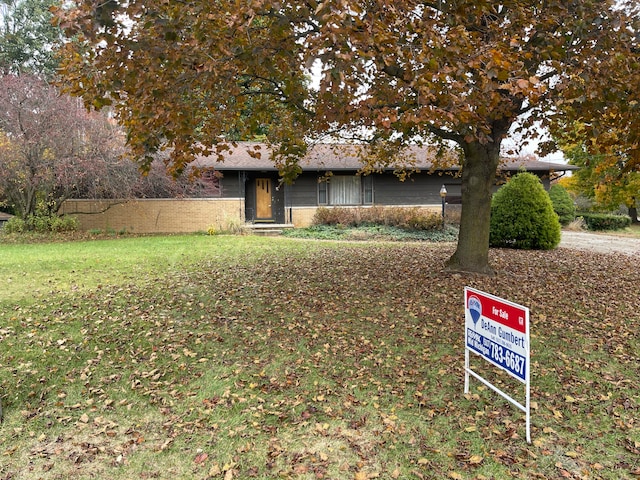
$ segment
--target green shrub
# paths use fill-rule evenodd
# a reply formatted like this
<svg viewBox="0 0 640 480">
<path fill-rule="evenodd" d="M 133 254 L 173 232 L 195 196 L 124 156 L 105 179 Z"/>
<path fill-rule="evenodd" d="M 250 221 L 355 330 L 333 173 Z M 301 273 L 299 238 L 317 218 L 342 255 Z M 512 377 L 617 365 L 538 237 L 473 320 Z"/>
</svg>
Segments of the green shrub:
<svg viewBox="0 0 640 480">
<path fill-rule="evenodd" d="M 567 225 L 575 219 L 576 209 L 573 200 L 565 188 L 560 185 L 556 184 L 549 189 L 549 194 L 555 213 L 558 215 L 561 225 Z"/>
<path fill-rule="evenodd" d="M 631 225 L 631 218 L 626 215 L 599 213 L 589 213 L 585 212 L 579 214 L 584 220 L 589 230 L 597 231 L 614 230 L 623 229 Z"/>
<path fill-rule="evenodd" d="M 79 222 L 76 217 L 68 216 L 30 215 L 25 219 L 17 217 L 13 217 L 5 224 L 4 229 L 5 233 L 24 233 L 28 232 L 45 233 L 57 233 L 78 231 L 79 226 Z"/>
<path fill-rule="evenodd" d="M 16 234 L 25 233 L 27 230 L 26 222 L 22 218 L 16 217 L 12 217 L 4 224 L 3 229 L 4 233 L 11 234 Z"/>
<path fill-rule="evenodd" d="M 500 188 L 493 197 L 491 209 L 490 238 L 490 245 L 494 247 L 502 247 L 522 249 L 553 249 L 559 244 L 560 240 L 561 229 L 557 214 L 555 213 L 549 196 L 538 177 L 530 173 L 523 172 L 516 175 L 506 184 Z"/>
<path fill-rule="evenodd" d="M 61 233 L 62 232 L 73 232 L 79 230 L 79 222 L 77 218 L 72 216 L 53 216 L 48 218 L 50 218 L 49 231 Z"/>
</svg>

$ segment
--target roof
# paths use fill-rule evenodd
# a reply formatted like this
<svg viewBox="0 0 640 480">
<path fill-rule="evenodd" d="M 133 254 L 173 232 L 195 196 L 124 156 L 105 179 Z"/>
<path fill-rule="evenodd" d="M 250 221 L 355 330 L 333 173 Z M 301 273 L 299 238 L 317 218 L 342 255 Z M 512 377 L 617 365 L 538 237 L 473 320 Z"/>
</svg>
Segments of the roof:
<svg viewBox="0 0 640 480">
<path fill-rule="evenodd" d="M 196 159 L 195 165 L 202 167 L 213 167 L 219 171 L 239 170 L 248 171 L 275 171 L 279 170 L 270 158 L 271 148 L 264 143 L 246 142 L 238 142 L 235 146 L 231 146 L 231 151 L 223 153 L 224 160 L 219 162 L 215 155 L 207 157 L 201 156 Z M 315 144 L 310 147 L 306 155 L 298 162 L 303 171 L 352 171 L 361 169 L 363 165 L 362 157 L 365 146 L 352 144 Z M 460 168 L 451 155 L 438 158 L 437 148 L 429 147 L 409 146 L 403 153 L 402 158 L 397 161 L 380 167 L 384 170 L 410 169 L 429 170 L 433 168 L 434 163 L 443 159 L 452 166 L 435 169 L 437 170 L 456 171 Z M 516 171 L 523 168 L 528 171 L 564 171 L 577 169 L 577 167 L 555 162 L 542 161 L 528 158 L 506 158 L 500 168 L 504 171 Z"/>
<path fill-rule="evenodd" d="M 0 212 L 0 221 L 7 221 L 13 217 L 14 216 L 3 212 Z"/>
</svg>

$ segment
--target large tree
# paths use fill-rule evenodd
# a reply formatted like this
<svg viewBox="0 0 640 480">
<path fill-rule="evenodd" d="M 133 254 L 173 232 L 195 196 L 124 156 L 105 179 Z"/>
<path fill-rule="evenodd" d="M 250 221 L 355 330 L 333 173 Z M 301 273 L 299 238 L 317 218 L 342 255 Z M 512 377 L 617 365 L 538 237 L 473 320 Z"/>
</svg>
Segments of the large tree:
<svg viewBox="0 0 640 480">
<path fill-rule="evenodd" d="M 127 196 L 131 186 L 138 178 L 125 175 L 128 160 L 120 158 L 124 151 L 124 139 L 121 130 L 100 113 L 89 113 L 76 98 L 62 95 L 56 89 L 37 77 L 26 75 L 0 75 L 0 194 L 20 217 L 24 218 L 36 213 L 39 207 L 55 214 L 64 200 L 73 196 L 98 196 L 103 192 L 123 196 Z"/>
<path fill-rule="evenodd" d="M 296 158 L 305 152 L 307 143 L 327 134 L 361 138 L 387 152 L 392 144 L 399 152 L 405 144 L 438 141 L 455 144 L 461 153 L 463 210 L 457 250 L 449 261 L 449 269 L 489 272 L 488 247 L 491 194 L 503 140 L 516 124 L 521 130 L 546 124 L 568 104 L 576 115 L 599 102 L 608 77 L 616 76 L 616 86 L 637 74 L 638 13 L 633 0 L 549 0 L 539 1 L 447 0 L 422 1 L 338 0 L 328 1 L 266 0 L 106 1 L 78 0 L 57 11 L 61 26 L 75 41 L 67 45 L 64 74 L 72 92 L 83 96 L 89 106 L 112 105 L 126 129 L 132 149 L 146 166 L 157 149 L 169 148 L 177 172 L 197 154 L 223 150 L 228 132 L 251 132 L 259 124 L 272 123 L 267 130 L 283 172 L 296 172 Z M 629 60 L 623 69 L 612 71 L 604 60 L 613 56 Z M 593 124 L 616 120 L 593 116 Z M 312 72 L 317 72 L 319 83 L 308 82 Z M 607 96 L 606 102 L 617 102 L 616 96 Z"/>
<path fill-rule="evenodd" d="M 62 41 L 63 37 L 61 30 L 52 23 L 52 15 L 50 8 L 59 2 L 55 0 L 0 0 L 0 74 L 14 74 L 27 73 L 52 76 L 55 72 L 59 63 L 54 52 Z"/>
</svg>

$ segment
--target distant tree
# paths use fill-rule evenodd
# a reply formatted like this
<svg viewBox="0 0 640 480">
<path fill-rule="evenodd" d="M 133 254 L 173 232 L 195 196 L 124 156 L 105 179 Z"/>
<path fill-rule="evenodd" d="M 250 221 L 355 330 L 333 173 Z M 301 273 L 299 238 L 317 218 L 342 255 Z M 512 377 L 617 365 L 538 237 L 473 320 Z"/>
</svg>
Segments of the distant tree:
<svg viewBox="0 0 640 480">
<path fill-rule="evenodd" d="M 636 199 L 640 196 L 640 169 L 625 170 L 625 165 L 620 156 L 604 153 L 592 153 L 581 143 L 580 145 L 564 145 L 563 151 L 570 164 L 580 166 L 579 170 L 573 172 L 566 185 L 569 190 L 590 200 L 594 203 L 594 208 L 601 210 L 616 210 L 623 205 L 629 210 L 632 221 L 637 222 L 637 215 L 634 219 L 633 209 L 637 207 Z M 618 161 L 614 161 L 617 157 Z"/>
<path fill-rule="evenodd" d="M 241 2 L 225 0 L 108 1 L 78 0 L 57 10 L 57 17 L 69 37 L 77 40 L 66 45 L 63 73 L 70 92 L 82 96 L 88 106 L 112 105 L 126 131 L 134 155 L 147 167 L 158 150 L 169 149 L 174 170 L 179 172 L 200 153 L 223 153 L 228 144 L 227 131 L 245 137 L 259 124 L 268 124 L 267 139 L 276 145 L 274 159 L 287 180 L 300 171 L 297 161 L 305 152 L 308 143 L 329 135 L 361 140 L 389 151 L 401 151 L 406 144 L 427 142 L 454 143 L 461 154 L 462 211 L 457 249 L 447 264 L 451 270 L 491 272 L 488 256 L 491 198 L 503 140 L 516 125 L 531 132 L 539 123 L 546 127 L 555 117 L 589 115 L 594 139 L 603 123 L 622 131 L 623 122 L 633 118 L 633 93 L 638 91 L 640 68 L 637 57 L 640 17 L 636 0 L 556 0 L 522 2 L 483 0 L 394 1 L 382 0 L 327 1 L 267 0 Z M 627 104 L 610 110 L 613 116 L 599 116 L 597 107 L 621 100 Z M 307 82 L 313 68 L 319 73 L 318 86 Z M 363 161 L 379 160 L 374 154 Z"/>
<path fill-rule="evenodd" d="M 57 0 L 0 0 L 0 75 L 26 73 L 42 75 L 48 77 L 53 76 L 57 69 L 58 63 L 55 52 L 62 42 L 63 37 L 61 29 L 52 23 L 51 6 L 61 3 Z"/>
<path fill-rule="evenodd" d="M 561 229 L 557 214 L 554 211 L 552 203 L 539 178 L 533 174 L 524 172 L 516 175 L 498 190 L 492 199 L 490 242 L 491 246 L 521 249 L 539 249 L 546 250 L 555 248 L 560 243 Z"/>
<path fill-rule="evenodd" d="M 35 76 L 23 75 L 5 75 L 0 78 L 0 193 L 13 208 L 16 214 L 23 218 L 35 214 L 38 207 L 55 214 L 64 200 L 73 196 L 83 195 L 98 196 L 107 192 L 111 195 L 127 195 L 136 179 L 122 174 L 126 170 L 119 167 L 131 162 L 120 157 L 124 152 L 124 140 L 120 128 L 101 114 L 88 112 L 72 97 L 60 95 L 56 89 Z"/>
<path fill-rule="evenodd" d="M 144 175 L 140 175 L 140 171 L 135 163 L 129 162 L 130 174 L 138 180 L 132 185 L 131 196 L 137 198 L 201 198 L 218 197 L 221 193 L 219 180 L 222 174 L 211 168 L 189 168 L 176 177 L 168 172 L 166 166 L 166 158 L 161 156 L 152 162 L 149 169 Z M 114 198 L 112 197 L 104 196 L 90 198 Z"/>
</svg>

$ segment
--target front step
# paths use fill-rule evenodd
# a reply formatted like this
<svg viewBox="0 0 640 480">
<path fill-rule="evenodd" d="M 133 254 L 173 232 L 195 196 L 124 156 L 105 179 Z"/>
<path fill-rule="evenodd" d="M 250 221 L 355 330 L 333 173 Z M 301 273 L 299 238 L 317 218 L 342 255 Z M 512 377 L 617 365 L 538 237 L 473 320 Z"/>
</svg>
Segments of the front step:
<svg viewBox="0 0 640 480">
<path fill-rule="evenodd" d="M 245 228 L 252 234 L 264 236 L 275 236 L 279 235 L 286 229 L 290 229 L 294 228 L 294 224 L 286 224 L 264 223 L 253 223 L 251 224 L 246 224 Z"/>
</svg>

